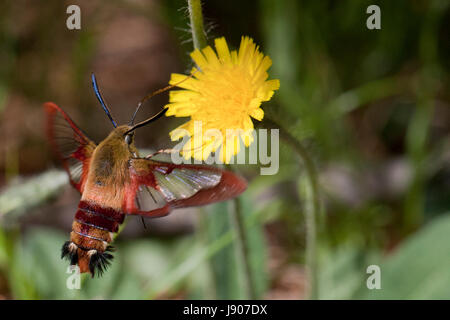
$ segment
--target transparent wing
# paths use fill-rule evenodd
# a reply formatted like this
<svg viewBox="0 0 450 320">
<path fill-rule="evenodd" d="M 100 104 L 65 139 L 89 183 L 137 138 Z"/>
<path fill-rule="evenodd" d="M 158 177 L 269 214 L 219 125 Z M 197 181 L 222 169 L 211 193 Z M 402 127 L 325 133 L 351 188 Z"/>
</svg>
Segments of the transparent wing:
<svg viewBox="0 0 450 320">
<path fill-rule="evenodd" d="M 130 162 L 130 170 L 131 182 L 129 190 L 129 194 L 126 198 L 128 201 L 124 204 L 125 212 L 132 214 L 140 214 L 149 216 L 162 215 L 169 213 L 171 209 L 182 207 L 202 205 L 225 200 L 236 196 L 245 190 L 246 186 L 245 180 L 230 172 L 221 170 L 215 167 L 200 165 L 177 165 L 167 162 L 156 161 L 148 159 L 132 159 Z"/>
</svg>

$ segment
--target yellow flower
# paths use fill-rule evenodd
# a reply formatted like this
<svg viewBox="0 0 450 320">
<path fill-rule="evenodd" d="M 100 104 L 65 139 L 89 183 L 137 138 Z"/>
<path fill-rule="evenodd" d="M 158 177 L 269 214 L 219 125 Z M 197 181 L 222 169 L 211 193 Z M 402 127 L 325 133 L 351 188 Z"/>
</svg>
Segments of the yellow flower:
<svg viewBox="0 0 450 320">
<path fill-rule="evenodd" d="M 185 136 L 190 136 L 189 140 L 184 146 L 182 152 L 185 158 L 193 157 L 200 160 L 206 160 L 210 154 L 222 146 L 219 157 L 224 163 L 229 163 L 231 157 L 238 153 L 241 139 L 247 147 L 253 142 L 252 133 L 254 129 L 251 117 L 260 121 L 264 118 L 264 113 L 260 106 L 263 101 L 268 101 L 279 87 L 279 80 L 267 80 L 268 76 L 267 71 L 271 64 L 271 59 L 261 53 L 251 38 L 243 37 L 238 51 L 229 51 L 225 38 L 214 39 L 217 53 L 209 46 L 201 50 L 196 50 L 190 55 L 198 67 L 192 69 L 193 77 L 186 79 L 186 75 L 178 74 L 172 74 L 170 83 L 186 90 L 171 91 L 166 116 L 190 117 L 191 120 L 169 133 L 173 142 Z M 195 125 L 201 123 L 202 133 L 194 132 Z M 212 131 L 207 134 L 207 129 L 216 129 Z"/>
</svg>

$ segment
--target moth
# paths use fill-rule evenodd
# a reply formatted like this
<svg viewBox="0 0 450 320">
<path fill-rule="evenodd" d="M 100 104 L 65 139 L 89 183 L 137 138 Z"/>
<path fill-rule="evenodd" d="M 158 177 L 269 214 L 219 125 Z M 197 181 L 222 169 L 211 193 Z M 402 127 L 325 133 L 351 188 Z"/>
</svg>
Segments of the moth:
<svg viewBox="0 0 450 320">
<path fill-rule="evenodd" d="M 142 104 L 149 96 L 141 100 L 129 124 L 118 126 L 104 100 L 98 88 L 94 74 L 92 74 L 92 84 L 98 100 L 114 127 L 111 133 L 99 144 L 94 143 L 72 120 L 62 109 L 52 102 L 44 103 L 47 121 L 47 132 L 51 145 L 69 176 L 70 183 L 82 194 L 74 219 L 69 241 L 65 242 L 62 248 L 61 257 L 69 260 L 71 265 L 78 265 L 81 273 L 89 273 L 93 276 L 101 276 L 113 259 L 111 241 L 127 215 L 137 215 L 154 218 L 166 216 L 174 209 L 192 206 L 198 206 L 226 200 L 237 196 L 245 190 L 247 185 L 245 180 L 234 173 L 206 165 L 176 164 L 166 161 L 156 161 L 153 156 L 141 157 L 134 143 L 135 130 L 156 120 L 165 113 L 166 108 L 154 116 L 137 124 L 133 124 L 136 114 Z"/>
</svg>

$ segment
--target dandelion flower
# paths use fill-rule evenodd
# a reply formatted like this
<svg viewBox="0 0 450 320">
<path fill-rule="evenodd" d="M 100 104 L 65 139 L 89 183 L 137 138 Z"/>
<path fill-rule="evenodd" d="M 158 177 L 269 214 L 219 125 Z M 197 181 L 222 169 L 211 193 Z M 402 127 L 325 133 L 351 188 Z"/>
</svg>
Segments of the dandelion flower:
<svg viewBox="0 0 450 320">
<path fill-rule="evenodd" d="M 251 38 L 243 36 L 238 51 L 229 51 L 225 38 L 215 39 L 216 52 L 209 46 L 201 50 L 195 50 L 191 55 L 198 68 L 193 68 L 192 72 L 193 76 L 186 79 L 186 75 L 178 74 L 172 74 L 170 83 L 185 90 L 170 91 L 170 98 L 166 115 L 180 117 L 190 117 L 190 120 L 170 133 L 172 141 L 178 140 L 184 136 L 190 136 L 189 141 L 184 145 L 182 152 L 185 158 L 193 157 L 199 160 L 206 160 L 212 152 L 216 152 L 221 147 L 219 159 L 228 164 L 231 158 L 239 152 L 241 139 L 247 148 L 253 141 L 252 134 L 254 128 L 252 118 L 261 121 L 264 116 L 264 111 L 260 108 L 261 102 L 270 100 L 275 90 L 279 89 L 279 80 L 268 80 L 267 70 L 271 65 L 271 59 L 260 51 Z M 201 123 L 201 133 L 194 134 L 194 128 L 197 123 Z M 208 129 L 215 129 L 216 134 L 207 134 Z"/>
</svg>

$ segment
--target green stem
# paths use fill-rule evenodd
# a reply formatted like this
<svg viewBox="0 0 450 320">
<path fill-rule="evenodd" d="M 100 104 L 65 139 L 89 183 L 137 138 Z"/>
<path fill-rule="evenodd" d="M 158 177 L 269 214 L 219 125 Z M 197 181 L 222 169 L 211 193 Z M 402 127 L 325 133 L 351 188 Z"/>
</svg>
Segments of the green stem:
<svg viewBox="0 0 450 320">
<path fill-rule="evenodd" d="M 418 89 L 416 90 L 417 104 L 409 122 L 406 138 L 408 155 L 412 166 L 412 180 L 405 198 L 404 213 L 404 221 L 402 225 L 405 233 L 409 233 L 415 230 L 423 223 L 424 217 L 426 177 L 427 160 L 429 152 L 430 128 L 434 113 L 436 89 L 439 85 L 437 81 L 439 78 L 438 35 L 439 24 L 442 19 L 443 8 L 435 5 L 431 5 L 426 13 L 425 20 L 419 39 L 419 57 L 422 61 L 422 67 L 419 73 Z"/>
<path fill-rule="evenodd" d="M 197 269 L 200 264 L 207 259 L 211 259 L 222 250 L 232 243 L 236 237 L 236 233 L 230 229 L 224 233 L 194 253 L 189 255 L 185 260 L 172 269 L 168 270 L 167 274 L 155 283 L 151 283 L 145 284 L 145 290 L 147 293 L 148 299 L 154 299 L 162 291 L 166 292 L 172 288 L 174 288 L 181 280 L 186 278 L 190 274 Z M 261 224 L 264 218 L 264 210 L 258 210 L 244 217 L 244 224 L 245 228 L 250 228 L 254 227 L 258 224 Z"/>
<path fill-rule="evenodd" d="M 255 285 L 253 280 L 251 267 L 250 262 L 250 257 L 248 247 L 248 242 L 245 229 L 244 220 L 242 212 L 242 204 L 239 198 L 235 198 L 230 204 L 230 209 L 229 214 L 231 222 L 236 234 L 236 241 L 238 252 L 239 257 L 238 261 L 239 261 L 244 272 L 244 286 L 246 294 L 246 298 L 253 300 L 257 298 L 256 295 Z"/>
<path fill-rule="evenodd" d="M 309 298 L 314 300 L 319 298 L 318 281 L 317 242 L 317 219 L 319 218 L 320 208 L 320 204 L 318 180 L 318 175 L 314 163 L 306 150 L 302 144 L 285 129 L 277 123 L 266 116 L 264 122 L 273 127 L 279 129 L 280 137 L 286 141 L 293 149 L 303 162 L 309 188 L 308 193 L 311 195 L 304 199 L 306 203 L 305 208 L 306 238 L 306 263 L 309 282 Z"/>
<path fill-rule="evenodd" d="M 248 299 L 256 299 L 256 293 L 251 270 L 250 261 L 247 238 L 243 220 L 241 204 L 240 200 L 237 198 L 233 200 L 233 204 L 230 208 L 230 219 L 235 230 L 236 234 L 236 240 L 238 252 L 244 273 L 244 282 L 246 293 Z M 195 49 L 201 49 L 207 46 L 207 42 L 204 29 L 201 1 L 199 0 L 188 0 L 189 15 L 193 41 Z"/>
<path fill-rule="evenodd" d="M 205 33 L 204 29 L 202 9 L 200 0 L 188 0 L 188 5 L 190 21 L 190 24 L 194 46 L 195 49 L 201 49 L 207 46 L 207 42 Z"/>
</svg>

